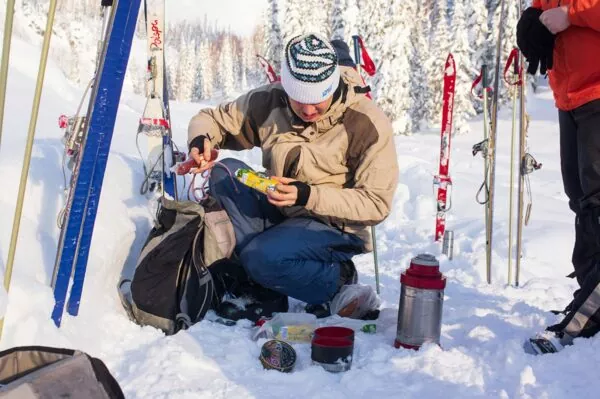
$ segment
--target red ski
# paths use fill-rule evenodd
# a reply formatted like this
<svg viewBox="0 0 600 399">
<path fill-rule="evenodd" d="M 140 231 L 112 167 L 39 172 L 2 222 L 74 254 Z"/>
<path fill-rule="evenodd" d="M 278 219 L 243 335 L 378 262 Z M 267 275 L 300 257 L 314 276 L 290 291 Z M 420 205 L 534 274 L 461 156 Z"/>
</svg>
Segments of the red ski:
<svg viewBox="0 0 600 399">
<path fill-rule="evenodd" d="M 448 192 L 452 182 L 449 173 L 450 152 L 451 146 L 452 120 L 454 100 L 456 73 L 455 64 L 452 54 L 449 54 L 445 64 L 444 75 L 443 110 L 442 117 L 439 173 L 434 179 L 434 185 L 438 185 L 437 198 L 437 207 L 435 237 L 436 242 L 442 239 L 445 231 L 446 218 L 446 214 L 450 207 L 450 196 Z"/>
</svg>

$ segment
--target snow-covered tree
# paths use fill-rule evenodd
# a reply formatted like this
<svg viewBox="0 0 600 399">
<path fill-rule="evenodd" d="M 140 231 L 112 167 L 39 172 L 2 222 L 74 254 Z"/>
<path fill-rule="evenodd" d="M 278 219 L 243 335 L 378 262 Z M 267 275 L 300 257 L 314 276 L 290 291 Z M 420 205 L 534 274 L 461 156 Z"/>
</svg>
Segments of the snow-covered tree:
<svg viewBox="0 0 600 399">
<path fill-rule="evenodd" d="M 267 47 L 266 58 L 269 59 L 274 68 L 278 71 L 280 70 L 281 57 L 283 50 L 283 41 L 280 23 L 280 7 L 277 0 L 268 0 L 267 25 L 267 30 L 266 28 L 267 36 Z"/>
<path fill-rule="evenodd" d="M 235 89 L 234 66 L 233 52 L 230 38 L 226 36 L 223 39 L 218 61 L 218 77 L 219 85 L 225 97 L 228 97 L 233 95 Z"/>
<path fill-rule="evenodd" d="M 175 97 L 178 101 L 187 102 L 192 101 L 196 77 L 197 77 L 197 71 L 195 43 L 196 42 L 192 41 L 187 43 L 184 43 L 179 53 L 179 60 L 176 77 L 177 81 L 177 90 L 175 93 Z"/>
<path fill-rule="evenodd" d="M 331 37 L 331 27 L 328 20 L 328 15 L 329 15 L 332 2 L 331 0 L 305 0 L 300 3 L 304 5 L 303 20 L 305 25 L 302 30 L 320 33 L 326 37 Z"/>
<path fill-rule="evenodd" d="M 331 14 L 330 12 L 331 39 L 337 39 L 346 40 L 347 29 L 346 28 L 346 21 L 344 17 L 344 12 L 347 8 L 349 1 L 347 0 L 334 0 L 332 5 Z"/>
<path fill-rule="evenodd" d="M 424 66 L 429 58 L 430 51 L 429 46 L 429 33 L 431 25 L 431 9 L 427 7 L 426 3 L 417 1 L 416 8 L 416 13 L 413 17 L 413 22 L 411 25 L 411 40 L 413 47 L 413 57 L 410 58 L 410 78 L 411 88 L 410 92 L 412 103 L 412 109 L 411 113 L 413 129 L 418 130 L 426 114 L 426 104 L 428 85 L 428 80 L 427 71 Z"/>
<path fill-rule="evenodd" d="M 485 3 L 480 1 L 473 1 L 467 11 L 467 26 L 469 29 L 469 44 L 471 52 L 471 64 L 474 70 L 474 76 L 478 75 L 483 64 L 489 61 L 486 57 L 488 49 L 488 39 L 489 35 L 488 28 L 488 11 Z M 482 112 L 483 106 L 482 102 L 474 98 L 473 103 L 474 107 L 477 112 Z"/>
<path fill-rule="evenodd" d="M 452 42 L 451 51 L 453 55 L 456 67 L 456 84 L 455 88 L 453 130 L 455 134 L 461 134 L 469 132 L 469 126 L 467 122 L 475 113 L 470 93 L 470 88 L 473 77 L 476 71 L 472 64 L 470 41 L 466 18 L 465 17 L 465 7 L 463 2 L 455 2 L 451 21 L 452 33 Z"/>
<path fill-rule="evenodd" d="M 352 35 L 363 35 L 364 38 L 364 32 L 361 32 L 360 21 L 360 10 L 358 4 L 358 0 L 345 0 L 346 5 L 345 10 L 343 14 L 343 18 L 345 21 L 345 41 L 350 44 Z"/>
<path fill-rule="evenodd" d="M 285 5 L 283 16 L 282 33 L 283 44 L 287 43 L 291 38 L 302 33 L 306 30 L 307 24 L 305 18 L 307 14 L 305 10 L 306 6 L 303 2 L 295 1 L 287 1 Z"/>
<path fill-rule="evenodd" d="M 199 99 L 208 100 L 213 96 L 215 75 L 214 69 L 213 65 L 214 65 L 209 42 L 205 39 L 200 45 L 197 55 L 197 64 L 199 65 L 200 77 L 200 83 L 199 93 Z"/>
<path fill-rule="evenodd" d="M 435 5 L 432 18 L 433 28 L 429 43 L 430 55 L 424 65 L 428 80 L 425 104 L 426 115 L 425 116 L 427 123 L 437 126 L 440 122 L 440 114 L 442 107 L 443 76 L 445 61 L 449 52 L 450 40 L 447 16 L 448 0 L 439 0 Z"/>
<path fill-rule="evenodd" d="M 410 61 L 413 56 L 414 47 L 412 47 L 409 22 L 415 13 L 416 1 L 412 0 L 391 0 L 383 10 L 385 21 L 383 29 L 384 35 L 381 46 L 381 60 L 380 67 L 375 80 L 377 89 L 376 94 L 376 101 L 391 120 L 396 134 L 406 134 L 412 132 L 412 125 L 413 119 L 411 115 L 412 107 L 410 76 Z"/>
</svg>

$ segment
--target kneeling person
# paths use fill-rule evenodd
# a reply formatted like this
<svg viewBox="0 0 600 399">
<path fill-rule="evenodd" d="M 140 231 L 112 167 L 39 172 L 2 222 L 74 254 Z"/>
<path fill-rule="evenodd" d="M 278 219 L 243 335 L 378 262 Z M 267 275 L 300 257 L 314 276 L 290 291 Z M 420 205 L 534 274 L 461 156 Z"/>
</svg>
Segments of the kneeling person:
<svg viewBox="0 0 600 399">
<path fill-rule="evenodd" d="M 357 274 L 351 259 L 354 255 L 373 251 L 369 227 L 382 222 L 389 214 L 398 178 L 398 165 L 391 123 L 375 103 L 365 96 L 360 76 L 354 68 L 338 65 L 338 56 L 330 41 L 317 34 L 312 33 L 295 37 L 287 43 L 282 60 L 281 81 L 254 89 L 231 102 L 202 110 L 192 118 L 188 127 L 190 155 L 202 166 L 196 171 L 200 172 L 213 167 L 210 157 L 212 147 L 237 151 L 257 147 L 262 149 L 262 162 L 267 174 L 279 182 L 274 190 L 263 194 L 230 177 L 237 169 L 250 167 L 238 160 L 226 159 L 221 162 L 230 170 L 218 167 L 211 170 L 210 191 L 231 217 L 236 236 L 236 253 L 250 278 L 265 287 L 307 303 L 315 310 L 322 304 L 332 304 L 331 310 L 343 316 L 361 318 L 380 304 L 371 287 L 348 289 L 357 283 Z M 349 295 L 350 291 L 362 294 Z"/>
</svg>

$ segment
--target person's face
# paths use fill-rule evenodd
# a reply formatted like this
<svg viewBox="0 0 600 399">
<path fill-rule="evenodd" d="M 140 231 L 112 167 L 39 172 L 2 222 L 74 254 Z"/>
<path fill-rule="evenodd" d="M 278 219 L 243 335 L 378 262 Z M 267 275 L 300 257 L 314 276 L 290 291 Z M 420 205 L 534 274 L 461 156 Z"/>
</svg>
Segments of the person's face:
<svg viewBox="0 0 600 399">
<path fill-rule="evenodd" d="M 290 98 L 290 105 L 295 114 L 299 117 L 306 122 L 314 122 L 316 121 L 327 112 L 332 102 L 333 96 L 331 96 L 322 102 L 315 104 L 304 104 L 296 101 Z"/>
</svg>

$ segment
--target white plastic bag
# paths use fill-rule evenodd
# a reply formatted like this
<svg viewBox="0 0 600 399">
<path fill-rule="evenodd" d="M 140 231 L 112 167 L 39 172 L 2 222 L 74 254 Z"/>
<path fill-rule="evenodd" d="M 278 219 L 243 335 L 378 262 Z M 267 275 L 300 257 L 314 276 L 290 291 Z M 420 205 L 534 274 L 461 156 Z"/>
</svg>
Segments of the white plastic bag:
<svg viewBox="0 0 600 399">
<path fill-rule="evenodd" d="M 341 288 L 339 293 L 333 298 L 330 307 L 331 314 L 338 314 L 343 309 L 347 307 L 347 310 L 351 313 L 344 312 L 343 316 L 358 319 L 364 317 L 368 312 L 376 309 L 380 306 L 381 302 L 373 287 L 369 285 L 359 284 L 354 284 L 352 285 L 346 285 Z"/>
</svg>

